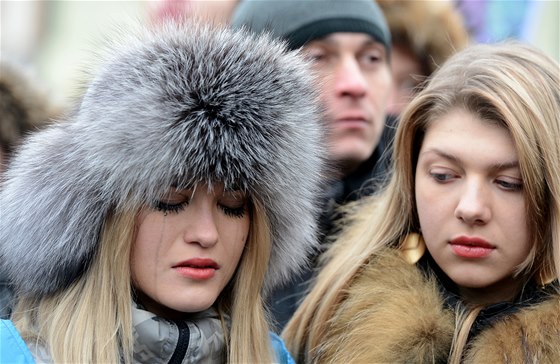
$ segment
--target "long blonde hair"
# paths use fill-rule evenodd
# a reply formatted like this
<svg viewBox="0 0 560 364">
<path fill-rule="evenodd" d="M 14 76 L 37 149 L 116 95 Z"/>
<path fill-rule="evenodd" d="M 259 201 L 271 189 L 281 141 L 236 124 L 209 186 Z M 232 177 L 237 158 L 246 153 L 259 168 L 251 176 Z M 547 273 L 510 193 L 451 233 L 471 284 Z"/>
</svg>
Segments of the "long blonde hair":
<svg viewBox="0 0 560 364">
<path fill-rule="evenodd" d="M 432 121 L 456 108 L 462 108 L 485 120 L 501 123 L 509 130 L 516 147 L 523 180 L 529 227 L 533 239 L 532 252 L 518 268 L 518 273 L 528 277 L 558 278 L 560 270 L 560 149 L 558 145 L 560 138 L 560 79 L 558 63 L 533 47 L 515 42 L 501 44 L 472 46 L 454 56 L 435 73 L 434 77 L 403 113 L 397 132 L 393 152 L 393 170 L 388 184 L 378 195 L 369 197 L 347 210 L 348 216 L 343 222 L 346 227 L 324 257 L 324 264 L 311 291 L 284 330 L 283 335 L 289 349 L 296 358 L 309 359 L 326 334 L 330 319 L 344 296 L 345 289 L 373 255 L 385 246 L 398 247 L 405 235 L 420 228 L 415 205 L 414 186 L 414 173 L 418 154 L 426 128 Z"/>
<path fill-rule="evenodd" d="M 136 212 L 121 212 L 109 217 L 102 229 L 98 252 L 83 275 L 69 287 L 50 297 L 34 298 L 22 297 L 15 309 L 12 319 L 25 341 L 46 348 L 54 362 L 85 363 L 131 363 L 133 355 L 132 306 L 132 286 L 130 264 L 130 256 L 136 233 Z M 230 285 L 232 288 L 223 291 L 216 304 L 220 315 L 231 315 L 231 330 L 224 324 L 224 332 L 227 338 L 228 362 L 271 362 L 273 357 L 268 334 L 269 328 L 264 311 L 261 294 L 272 246 L 268 218 L 259 202 L 253 202 L 251 212 L 251 226 L 242 258 Z"/>
</svg>

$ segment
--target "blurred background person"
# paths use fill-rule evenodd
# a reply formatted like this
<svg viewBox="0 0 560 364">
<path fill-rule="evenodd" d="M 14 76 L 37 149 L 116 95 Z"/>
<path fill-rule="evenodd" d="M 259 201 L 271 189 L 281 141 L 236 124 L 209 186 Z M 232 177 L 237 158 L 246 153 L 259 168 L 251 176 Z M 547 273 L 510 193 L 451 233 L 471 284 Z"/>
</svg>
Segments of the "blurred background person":
<svg viewBox="0 0 560 364">
<path fill-rule="evenodd" d="M 0 175 L 5 169 L 11 156 L 24 137 L 28 134 L 39 129 L 47 124 L 50 119 L 62 115 L 63 105 L 53 102 L 47 88 L 36 76 L 30 68 L 15 60 L 4 56 L 0 60 Z"/>
<path fill-rule="evenodd" d="M 179 19 L 192 17 L 196 17 L 201 20 L 210 22 L 216 25 L 227 25 L 236 5 L 238 0 L 162 0 L 154 2 L 151 6 L 152 10 L 151 17 L 153 21 L 158 22 L 170 18 Z"/>
<path fill-rule="evenodd" d="M 376 0 L 385 15 L 391 34 L 392 41 L 391 62 L 391 67 L 393 78 L 393 89 L 388 108 L 388 113 L 396 116 L 400 115 L 409 102 L 420 89 L 423 81 L 429 76 L 453 54 L 457 51 L 462 50 L 469 42 L 469 34 L 462 15 L 451 1 L 421 1 L 399 0 Z"/>
<path fill-rule="evenodd" d="M 53 102 L 47 89 L 38 79 L 31 69 L 12 58 L 8 58 L 4 53 L 0 60 L 0 181 L 2 181 L 2 175 L 14 153 L 27 135 L 46 126 L 51 119 L 61 115 L 63 111 L 62 105 Z M 4 275 L 0 263 L 0 319 L 9 316 L 11 309 L 12 294 Z"/>
<path fill-rule="evenodd" d="M 204 14 L 214 22 L 226 24 L 237 0 L 161 0 L 139 1 L 2 1 L 0 16 L 0 46 L 2 54 L 6 52 L 17 55 L 21 59 L 36 66 L 38 75 L 62 98 L 73 98 L 76 94 L 75 85 L 84 64 L 92 64 L 89 60 L 92 52 L 99 48 L 108 31 L 115 23 L 125 30 L 131 26 L 128 20 L 132 18 L 150 22 L 162 8 L 177 5 L 185 11 L 185 16 L 189 17 L 195 14 Z M 558 19 L 560 8 L 560 1 L 521 0 L 517 1 L 487 0 L 439 0 L 435 1 L 418 1 L 431 3 L 448 2 L 457 7 L 464 15 L 465 23 L 475 42 L 492 43 L 508 38 L 520 39 L 536 46 L 556 60 L 560 62 L 560 23 Z"/>
<path fill-rule="evenodd" d="M 319 221 L 322 245 L 310 262 L 310 266 L 286 286 L 274 291 L 269 300 L 271 310 L 280 331 L 298 306 L 316 272 L 318 257 L 329 244 L 335 229 L 334 221 L 339 218 L 338 207 L 373 193 L 385 176 L 388 162 L 386 130 L 386 110 L 392 83 L 390 64 L 390 34 L 382 12 L 373 0 L 338 1 L 334 0 L 252 1 L 248 0 L 240 2 L 234 13 L 231 26 L 236 27 L 245 27 L 256 33 L 269 32 L 274 36 L 285 40 L 291 49 L 301 48 L 303 53 L 312 63 L 320 91 L 322 104 L 324 108 L 323 123 L 328 132 L 328 158 L 334 167 L 331 175 L 326 178 L 324 196 L 316 196 L 323 201 L 323 211 Z"/>
</svg>

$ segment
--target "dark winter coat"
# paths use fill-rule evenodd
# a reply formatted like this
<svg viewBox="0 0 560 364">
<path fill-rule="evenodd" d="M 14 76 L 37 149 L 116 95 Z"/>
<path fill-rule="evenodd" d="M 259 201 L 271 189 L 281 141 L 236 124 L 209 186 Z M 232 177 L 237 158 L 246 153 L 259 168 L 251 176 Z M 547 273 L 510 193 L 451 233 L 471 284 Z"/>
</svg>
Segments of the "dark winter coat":
<svg viewBox="0 0 560 364">
<path fill-rule="evenodd" d="M 321 245 L 310 258 L 310 263 L 298 275 L 293 277 L 291 281 L 275 290 L 269 298 L 269 307 L 276 324 L 277 331 L 281 331 L 297 309 L 308 291 L 311 281 L 319 270 L 318 263 L 319 257 L 329 246 L 333 235 L 337 232 L 335 223 L 341 216 L 339 211 L 340 207 L 348 203 L 372 194 L 382 185 L 386 175 L 390 161 L 390 147 L 394 133 L 392 128 L 386 127 L 379 143 L 370 158 L 360 165 L 356 171 L 342 179 L 333 181 L 328 185 L 321 198 L 323 207 L 319 223 L 319 233 Z M 397 121 L 390 119 L 388 123 L 392 125 Z"/>
</svg>

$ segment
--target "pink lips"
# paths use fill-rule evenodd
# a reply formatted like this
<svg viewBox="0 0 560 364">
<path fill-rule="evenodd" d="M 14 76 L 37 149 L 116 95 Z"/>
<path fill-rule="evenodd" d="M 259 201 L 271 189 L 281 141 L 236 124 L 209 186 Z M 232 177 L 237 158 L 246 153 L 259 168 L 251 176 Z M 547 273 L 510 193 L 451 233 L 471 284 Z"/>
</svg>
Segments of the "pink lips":
<svg viewBox="0 0 560 364">
<path fill-rule="evenodd" d="M 199 258 L 194 258 L 179 263 L 172 267 L 174 269 L 180 274 L 186 277 L 197 280 L 206 280 L 212 278 L 214 275 L 216 270 L 220 268 L 218 264 L 211 259 Z"/>
<path fill-rule="evenodd" d="M 454 239 L 450 242 L 451 248 L 456 255 L 464 258 L 475 259 L 479 258 L 483 258 L 489 255 L 495 248 L 495 247 L 483 239 L 474 237 L 468 237 L 462 236 Z"/>
</svg>

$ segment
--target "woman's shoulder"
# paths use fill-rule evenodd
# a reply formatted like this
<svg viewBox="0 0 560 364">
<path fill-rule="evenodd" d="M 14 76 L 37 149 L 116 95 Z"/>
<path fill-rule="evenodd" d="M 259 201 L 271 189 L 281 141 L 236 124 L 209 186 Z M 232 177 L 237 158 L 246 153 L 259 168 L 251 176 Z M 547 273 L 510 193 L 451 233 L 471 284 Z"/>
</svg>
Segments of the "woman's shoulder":
<svg viewBox="0 0 560 364">
<path fill-rule="evenodd" d="M 29 349 L 12 322 L 8 320 L 0 320 L 0 363 L 27 364 L 36 363 Z"/>
<path fill-rule="evenodd" d="M 272 346 L 278 360 L 277 362 L 281 364 L 296 364 L 286 347 L 282 339 L 277 335 L 271 332 L 269 334 Z"/>
<path fill-rule="evenodd" d="M 491 362 L 507 356 L 511 362 L 524 362 L 528 357 L 533 362 L 560 363 L 560 352 L 559 348 L 560 342 L 560 298 L 559 294 L 554 294 L 539 302 L 525 307 L 505 318 L 494 323 L 476 337 L 466 358 L 465 362 L 474 363 L 487 360 Z"/>
</svg>

